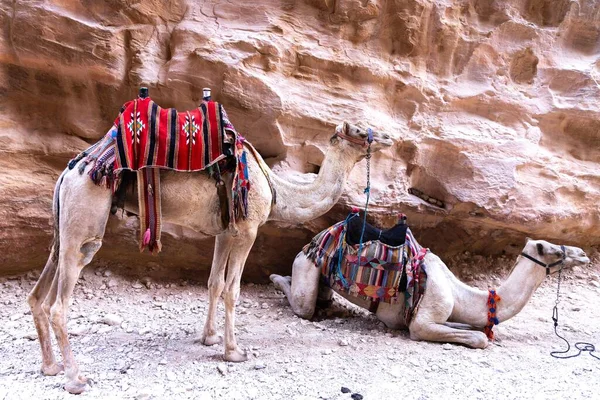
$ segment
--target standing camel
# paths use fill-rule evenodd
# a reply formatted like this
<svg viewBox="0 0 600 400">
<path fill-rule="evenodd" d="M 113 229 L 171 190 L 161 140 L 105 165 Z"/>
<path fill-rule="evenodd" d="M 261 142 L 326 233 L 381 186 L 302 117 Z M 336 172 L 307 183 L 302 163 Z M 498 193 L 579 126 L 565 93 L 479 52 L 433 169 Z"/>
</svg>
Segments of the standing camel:
<svg viewBox="0 0 600 400">
<path fill-rule="evenodd" d="M 557 272 L 561 268 L 587 264 L 589 260 L 584 251 L 576 247 L 556 245 L 542 240 L 528 240 L 506 281 L 493 293 L 471 287 L 458 280 L 439 257 L 427 250 L 423 263 L 427 276 L 427 281 L 425 291 L 407 327 L 404 319 L 405 311 L 404 293 L 399 293 L 398 301 L 392 304 L 380 301 L 375 311 L 377 318 L 390 328 L 394 329 L 409 328 L 411 339 L 441 342 L 455 342 L 474 348 L 485 348 L 488 344 L 488 337 L 492 337 L 491 328 L 496 324 L 509 319 L 521 311 L 548 274 Z M 292 267 L 292 276 L 283 277 L 275 274 L 269 276 L 274 285 L 285 294 L 295 314 L 308 320 L 314 313 L 317 299 L 328 300 L 332 295 L 332 290 L 319 284 L 321 270 L 301 251 L 296 257 Z M 362 298 L 335 291 L 351 302 L 363 308 L 369 309 L 371 302 Z M 458 329 L 446 323 L 455 323 L 466 324 L 475 330 Z M 496 321 L 490 322 L 490 308 L 494 308 Z M 487 335 L 482 331 L 487 327 Z M 494 301 L 489 303 L 493 295 Z"/>
<path fill-rule="evenodd" d="M 257 234 L 258 228 L 268 221 L 283 221 L 291 223 L 301 223 L 314 219 L 330 210 L 340 197 L 353 166 L 366 156 L 368 133 L 364 130 L 346 122 L 336 128 L 319 173 L 311 184 L 294 184 L 281 179 L 271 171 L 257 153 L 249 151 L 248 163 L 251 189 L 248 195 L 248 217 L 237 222 L 237 232 L 223 228 L 219 211 L 219 201 L 214 181 L 207 174 L 161 171 L 162 213 L 164 221 L 188 227 L 198 232 L 217 237 L 208 285 L 209 295 L 209 308 L 201 340 L 204 345 L 213 345 L 221 342 L 221 338 L 217 333 L 215 321 L 218 298 L 223 294 L 225 309 L 224 360 L 238 362 L 247 360 L 247 354 L 238 347 L 234 331 L 235 305 L 239 295 L 242 271 Z M 67 381 L 65 389 L 71 393 L 80 393 L 85 390 L 86 378 L 81 376 L 69 342 L 66 326 L 69 300 L 82 268 L 90 262 L 101 246 L 111 206 L 112 192 L 94 184 L 88 176 L 91 163 L 82 175 L 76 168 L 64 170 L 55 187 L 53 200 L 54 240 L 50 256 L 38 281 L 28 297 L 42 352 L 42 374 L 56 376 L 64 367 L 57 363 L 52 350 L 49 329 L 51 323 L 61 352 Z M 373 132 L 372 153 L 394 144 L 387 134 Z M 269 178 L 278 199 L 272 203 L 273 195 L 265 173 Z M 136 213 L 136 204 L 126 204 L 126 210 Z"/>
</svg>

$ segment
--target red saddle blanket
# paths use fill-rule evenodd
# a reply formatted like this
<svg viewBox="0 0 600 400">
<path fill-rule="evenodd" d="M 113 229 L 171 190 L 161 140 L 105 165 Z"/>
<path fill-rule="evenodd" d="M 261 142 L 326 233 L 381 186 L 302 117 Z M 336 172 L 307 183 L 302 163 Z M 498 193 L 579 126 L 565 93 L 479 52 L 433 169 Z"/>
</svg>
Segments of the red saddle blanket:
<svg viewBox="0 0 600 400">
<path fill-rule="evenodd" d="M 224 158 L 225 123 L 223 110 L 221 104 L 211 101 L 204 101 L 194 110 L 182 112 L 172 108 L 162 108 L 149 98 L 138 99 L 125 103 L 119 116 L 115 121 L 117 149 L 117 156 L 115 160 L 115 170 L 125 169 L 136 170 L 146 167 L 158 167 L 181 171 L 197 171 L 202 170 Z"/>
<path fill-rule="evenodd" d="M 80 154 L 68 164 L 70 169 L 81 161 L 79 168 L 81 174 L 89 163 L 94 162 L 88 174 L 96 184 L 110 187 L 115 193 L 121 182 L 121 170 L 137 171 L 138 195 L 140 223 L 140 250 L 148 247 L 151 252 L 161 251 L 161 205 L 160 168 L 186 172 L 203 170 L 218 163 L 211 174 L 222 187 L 221 173 L 233 173 L 229 196 L 223 191 L 221 198 L 221 219 L 224 227 L 247 215 L 247 199 L 250 186 L 248 176 L 247 159 L 243 144 L 244 139 L 237 134 L 224 109 L 218 102 L 203 101 L 197 109 L 184 112 L 162 108 L 149 98 L 138 98 L 124 104 L 114 124 L 105 137 Z"/>
</svg>

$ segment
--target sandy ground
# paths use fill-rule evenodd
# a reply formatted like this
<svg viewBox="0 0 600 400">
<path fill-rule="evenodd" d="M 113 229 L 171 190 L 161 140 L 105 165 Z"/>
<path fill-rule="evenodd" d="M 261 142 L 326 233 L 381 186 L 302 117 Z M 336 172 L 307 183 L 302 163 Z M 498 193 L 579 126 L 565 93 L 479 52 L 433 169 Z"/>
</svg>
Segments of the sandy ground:
<svg viewBox="0 0 600 400">
<path fill-rule="evenodd" d="M 340 299 L 312 321 L 301 320 L 292 313 L 284 297 L 271 286 L 244 285 L 238 308 L 237 329 L 239 343 L 250 352 L 250 361 L 239 364 L 222 362 L 222 346 L 205 347 L 194 342 L 201 330 L 207 308 L 205 284 L 176 281 L 131 280 L 116 274 L 118 267 L 90 267 L 84 270 L 75 292 L 69 320 L 72 345 L 84 374 L 93 380 L 93 385 L 80 397 L 94 399 L 350 399 L 355 392 L 367 399 L 435 399 L 446 398 L 477 399 L 577 399 L 598 398 L 600 361 L 587 354 L 568 360 L 557 360 L 548 355 L 551 350 L 563 348 L 563 343 L 553 334 L 551 316 L 556 290 L 556 277 L 548 278 L 521 314 L 495 328 L 497 341 L 484 350 L 475 350 L 453 345 L 410 341 L 407 332 L 390 331 L 369 314 Z M 24 299 L 35 282 L 36 273 L 0 278 L 0 399 L 55 399 L 74 398 L 63 390 L 64 376 L 48 377 L 40 375 L 41 356 L 31 316 Z M 590 341 L 600 348 L 600 264 L 597 260 L 593 265 L 569 271 L 562 286 L 560 327 L 570 341 Z M 488 286 L 482 274 L 463 276 L 472 284 L 484 288 Z M 494 284 L 506 270 L 487 276 Z M 219 307 L 219 320 L 222 331 L 223 309 Z M 349 388 L 351 393 L 341 393 L 342 386 Z"/>
</svg>

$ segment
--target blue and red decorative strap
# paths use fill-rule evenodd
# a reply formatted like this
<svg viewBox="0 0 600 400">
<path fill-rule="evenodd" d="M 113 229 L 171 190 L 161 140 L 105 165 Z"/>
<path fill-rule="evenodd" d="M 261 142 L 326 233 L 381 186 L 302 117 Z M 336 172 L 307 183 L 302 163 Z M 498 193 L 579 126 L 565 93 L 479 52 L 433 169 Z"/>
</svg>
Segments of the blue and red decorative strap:
<svg viewBox="0 0 600 400">
<path fill-rule="evenodd" d="M 484 332 L 489 340 L 494 340 L 494 334 L 492 330 L 494 326 L 499 324 L 499 320 L 496 316 L 497 306 L 497 302 L 501 301 L 501 297 L 497 295 L 495 290 L 489 290 L 488 301 L 487 300 L 488 310 L 488 316 L 487 314 L 488 324 L 484 327 Z"/>
</svg>

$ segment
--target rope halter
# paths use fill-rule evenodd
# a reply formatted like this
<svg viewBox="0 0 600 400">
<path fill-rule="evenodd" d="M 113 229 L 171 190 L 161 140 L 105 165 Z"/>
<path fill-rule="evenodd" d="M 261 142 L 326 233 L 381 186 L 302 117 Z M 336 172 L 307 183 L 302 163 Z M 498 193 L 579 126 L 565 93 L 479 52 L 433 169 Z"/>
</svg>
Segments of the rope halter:
<svg viewBox="0 0 600 400">
<path fill-rule="evenodd" d="M 550 268 L 551 268 L 560 264 L 563 264 L 566 259 L 566 250 L 564 245 L 561 245 L 562 254 L 562 258 L 559 260 L 555 262 L 548 264 L 538 260 L 535 258 L 523 252 L 520 254 L 524 257 L 545 268 L 546 270 L 546 275 L 550 275 Z"/>
<path fill-rule="evenodd" d="M 345 134 L 341 132 L 336 132 L 336 135 L 341 138 L 355 144 L 362 145 L 360 146 L 366 147 L 370 145 L 374 140 L 373 131 L 370 127 L 367 130 L 368 135 L 366 139 L 361 139 L 350 136 Z"/>
</svg>

